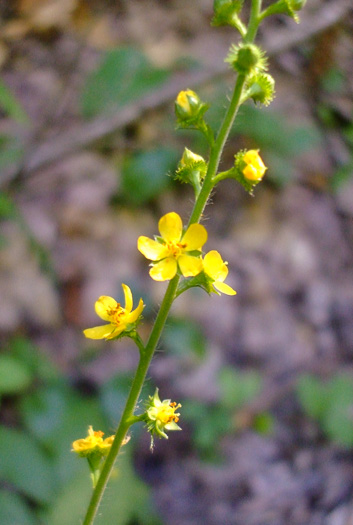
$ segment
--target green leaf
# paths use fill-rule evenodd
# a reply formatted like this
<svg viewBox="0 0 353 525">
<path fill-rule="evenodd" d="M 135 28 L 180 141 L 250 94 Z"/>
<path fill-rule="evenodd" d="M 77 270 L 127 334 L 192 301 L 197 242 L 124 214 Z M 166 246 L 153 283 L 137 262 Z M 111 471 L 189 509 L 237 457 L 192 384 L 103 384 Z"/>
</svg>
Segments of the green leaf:
<svg viewBox="0 0 353 525">
<path fill-rule="evenodd" d="M 22 498 L 16 493 L 5 490 L 0 490 L 0 521 L 1 525 L 34 525 L 37 523 L 32 513 Z"/>
<path fill-rule="evenodd" d="M 150 200 L 157 197 L 171 184 L 171 178 L 167 176 L 168 171 L 174 171 L 177 162 L 178 156 L 177 152 L 170 148 L 165 148 L 161 147 L 152 151 L 140 152 L 126 159 L 123 167 L 122 176 L 122 194 L 125 201 L 137 206 L 144 204 Z"/>
<path fill-rule="evenodd" d="M 45 387 L 43 387 L 21 401 L 20 411 L 23 422 L 33 435 L 51 452 L 57 487 L 65 484 L 80 470 L 81 465 L 71 450 L 72 442 L 87 435 L 88 426 L 92 425 L 95 430 L 101 430 L 109 435 L 113 429 L 108 427 L 100 408 L 97 398 L 85 398 L 80 396 L 64 382 L 59 383 Z"/>
<path fill-rule="evenodd" d="M 172 353 L 179 356 L 189 356 L 192 354 L 202 358 L 206 353 L 206 340 L 205 336 L 197 323 L 188 319 L 174 318 L 170 318 L 164 330 L 162 337 L 163 345 Z"/>
<path fill-rule="evenodd" d="M 0 106 L 3 110 L 10 117 L 22 124 L 28 124 L 29 120 L 28 116 L 17 99 L 13 95 L 9 89 L 1 79 L 0 81 Z"/>
<path fill-rule="evenodd" d="M 51 502 L 54 495 L 54 485 L 53 474 L 50 462 L 47 456 L 35 440 L 27 433 L 1 426 L 0 431 L 1 454 L 0 471 L 0 481 L 11 484 L 30 498 L 42 504 Z"/>
<path fill-rule="evenodd" d="M 341 374 L 333 378 L 328 385 L 327 392 L 328 403 L 323 420 L 323 427 L 328 436 L 336 442 L 346 447 L 353 447 L 353 378 L 347 375 Z"/>
<path fill-rule="evenodd" d="M 158 525 L 159 521 L 150 505 L 149 489 L 135 474 L 132 466 L 131 449 L 128 443 L 116 462 L 115 474 L 111 479 L 95 523 L 103 525 L 109 524 L 120 525 L 127 525 L 135 522 L 147 525 Z M 81 474 L 74 479 L 66 486 L 59 495 L 47 520 L 52 525 L 76 525 L 82 522 L 92 489 L 87 465 L 86 475 Z M 84 458 L 79 458 L 82 462 Z"/>
<path fill-rule="evenodd" d="M 18 138 L 7 135 L 2 134 L 0 137 L 0 170 L 5 171 L 14 164 L 18 164 L 24 153 L 23 146 Z"/>
<path fill-rule="evenodd" d="M 242 407 L 246 403 L 252 400 L 261 391 L 262 385 L 262 377 L 255 371 L 239 371 L 232 368 L 224 368 L 220 370 L 219 381 L 219 385 L 221 393 L 221 401 L 224 406 L 232 410 Z"/>
<path fill-rule="evenodd" d="M 29 368 L 19 360 L 9 355 L 0 355 L 0 394 L 16 394 L 26 389 L 31 384 L 33 377 Z"/>
<path fill-rule="evenodd" d="M 324 384 L 318 379 L 312 375 L 304 374 L 299 377 L 296 390 L 300 402 L 304 410 L 308 416 L 319 421 L 321 420 L 327 407 L 328 397 L 327 391 Z"/>
<path fill-rule="evenodd" d="M 168 78 L 168 72 L 156 68 L 151 65 L 142 53 L 131 48 L 122 48 L 109 51 L 106 53 L 98 69 L 91 74 L 86 82 L 81 99 L 83 115 L 88 118 L 101 114 L 107 114 L 121 107 L 133 102 L 137 102 L 138 99 L 161 86 Z"/>
</svg>

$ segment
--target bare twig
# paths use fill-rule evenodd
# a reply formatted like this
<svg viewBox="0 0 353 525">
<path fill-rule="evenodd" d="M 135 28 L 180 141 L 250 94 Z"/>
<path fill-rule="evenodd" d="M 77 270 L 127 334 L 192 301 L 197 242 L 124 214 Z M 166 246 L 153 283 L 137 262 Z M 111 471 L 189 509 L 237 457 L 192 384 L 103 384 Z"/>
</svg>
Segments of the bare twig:
<svg viewBox="0 0 353 525">
<path fill-rule="evenodd" d="M 28 159 L 22 169 L 22 174 L 27 175 L 43 167 L 75 152 L 116 131 L 137 120 L 143 113 L 161 106 L 174 99 L 177 92 L 188 87 L 194 87 L 206 84 L 216 77 L 227 74 L 229 69 L 220 59 L 208 69 L 175 76 L 167 83 L 158 90 L 119 110 L 115 114 L 98 118 L 92 122 L 81 123 L 74 128 L 61 133 L 57 136 L 41 143 Z M 324 5 L 319 12 L 314 12 L 309 16 L 303 17 L 301 25 L 294 26 L 290 33 L 287 28 L 270 35 L 265 46 L 268 50 L 268 54 L 273 56 L 281 53 L 311 38 L 319 33 L 336 24 L 345 17 L 353 9 L 351 0 L 337 0 L 332 3 Z M 13 182 L 16 177 L 16 173 L 8 173 L 6 182 Z"/>
</svg>

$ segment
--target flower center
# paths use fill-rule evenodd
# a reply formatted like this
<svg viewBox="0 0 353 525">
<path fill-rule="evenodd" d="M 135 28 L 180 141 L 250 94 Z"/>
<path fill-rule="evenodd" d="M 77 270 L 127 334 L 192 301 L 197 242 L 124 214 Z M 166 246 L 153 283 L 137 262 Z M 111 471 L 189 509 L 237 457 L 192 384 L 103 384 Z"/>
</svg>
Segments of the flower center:
<svg viewBox="0 0 353 525">
<path fill-rule="evenodd" d="M 107 312 L 108 316 L 111 318 L 111 322 L 114 324 L 118 325 L 122 322 L 122 318 L 125 314 L 125 309 L 122 308 L 118 302 L 116 308 L 110 308 Z"/>
<path fill-rule="evenodd" d="M 175 242 L 166 242 L 166 247 L 168 252 L 168 256 L 177 259 L 182 255 L 185 250 L 187 244 L 183 244 L 179 242 L 173 243 Z"/>
<path fill-rule="evenodd" d="M 168 406 L 166 405 L 161 406 L 158 411 L 157 418 L 160 421 L 164 424 L 168 424 L 172 421 L 178 422 L 179 420 L 179 414 L 175 414 L 175 410 L 176 410 L 182 406 L 173 402 Z"/>
</svg>

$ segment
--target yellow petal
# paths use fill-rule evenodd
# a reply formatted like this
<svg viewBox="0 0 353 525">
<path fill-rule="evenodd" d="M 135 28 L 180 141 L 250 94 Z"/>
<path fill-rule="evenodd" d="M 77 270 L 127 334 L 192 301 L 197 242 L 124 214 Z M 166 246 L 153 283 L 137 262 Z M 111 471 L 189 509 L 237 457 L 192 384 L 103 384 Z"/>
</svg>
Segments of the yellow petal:
<svg viewBox="0 0 353 525">
<path fill-rule="evenodd" d="M 87 329 L 83 331 L 84 334 L 86 338 L 95 339 L 104 339 L 109 338 L 116 329 L 116 325 L 112 324 L 106 324 L 108 325 L 99 326 Z"/>
<path fill-rule="evenodd" d="M 127 313 L 130 313 L 132 309 L 133 305 L 133 299 L 131 290 L 128 285 L 122 284 L 123 292 L 124 290 L 125 302 L 125 309 Z"/>
<path fill-rule="evenodd" d="M 144 307 L 143 301 L 141 297 L 138 307 L 126 317 L 126 322 L 129 323 L 134 323 L 139 317 Z"/>
<path fill-rule="evenodd" d="M 170 242 L 177 242 L 180 240 L 182 233 L 182 221 L 179 215 L 174 212 L 170 212 L 162 217 L 159 221 L 158 228 L 159 226 L 159 231 L 163 239 Z"/>
<path fill-rule="evenodd" d="M 137 246 L 139 251 L 148 259 L 153 261 L 157 261 L 163 258 L 166 254 L 164 245 L 163 245 L 156 241 L 144 236 L 140 236 L 138 239 L 138 244 Z"/>
<path fill-rule="evenodd" d="M 96 301 L 95 306 L 95 310 L 98 316 L 102 319 L 106 321 L 110 321 L 112 320 L 111 316 L 111 312 L 113 312 L 117 310 L 118 304 L 116 300 L 111 297 L 107 296 L 102 296 Z"/>
<path fill-rule="evenodd" d="M 218 291 L 227 295 L 235 295 L 237 292 L 228 285 L 226 283 L 220 282 L 214 282 L 213 285 Z"/>
<path fill-rule="evenodd" d="M 200 250 L 207 240 L 208 235 L 206 229 L 202 225 L 198 224 L 192 224 L 187 230 L 182 239 L 182 244 L 186 244 L 186 251 Z"/>
<path fill-rule="evenodd" d="M 154 280 L 159 281 L 163 281 L 172 279 L 175 275 L 177 271 L 177 261 L 173 258 L 166 258 L 153 266 L 150 271 L 150 275 Z"/>
<path fill-rule="evenodd" d="M 181 255 L 178 259 L 178 264 L 181 272 L 184 277 L 196 276 L 202 271 L 203 267 L 201 258 L 188 255 Z"/>
<path fill-rule="evenodd" d="M 204 272 L 208 275 L 214 280 L 220 281 L 224 281 L 228 273 L 228 269 L 226 263 L 222 259 L 221 255 L 216 250 L 212 250 L 205 255 L 203 260 Z"/>
</svg>

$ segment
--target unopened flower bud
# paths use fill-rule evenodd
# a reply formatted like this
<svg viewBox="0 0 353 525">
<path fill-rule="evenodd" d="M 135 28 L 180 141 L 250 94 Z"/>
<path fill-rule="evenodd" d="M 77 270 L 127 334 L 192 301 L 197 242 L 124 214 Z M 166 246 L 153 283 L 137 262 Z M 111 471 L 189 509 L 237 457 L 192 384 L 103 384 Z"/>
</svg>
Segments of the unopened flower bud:
<svg viewBox="0 0 353 525">
<path fill-rule="evenodd" d="M 285 14 L 293 18 L 298 24 L 299 18 L 296 11 L 300 11 L 306 4 L 306 0 L 278 0 L 277 2 L 271 5 L 264 11 L 264 15 L 267 16 L 274 14 Z"/>
<path fill-rule="evenodd" d="M 244 169 L 243 167 L 242 172 L 246 179 L 257 182 L 262 180 L 264 174 L 267 169 L 262 160 L 257 150 L 248 150 L 243 157 L 243 161 L 245 164 Z"/>
<path fill-rule="evenodd" d="M 214 0 L 214 16 L 212 20 L 212 25 L 216 26 L 227 25 L 237 26 L 239 22 L 238 14 L 243 6 L 244 0 Z"/>
</svg>

